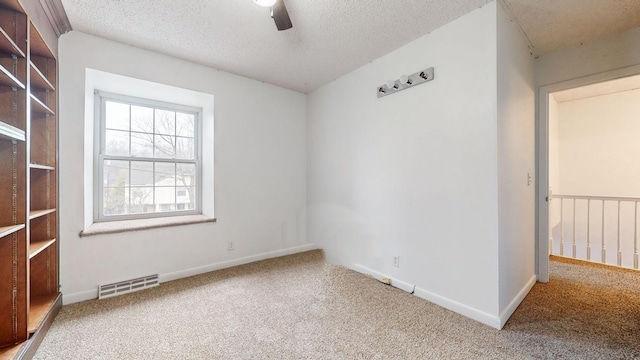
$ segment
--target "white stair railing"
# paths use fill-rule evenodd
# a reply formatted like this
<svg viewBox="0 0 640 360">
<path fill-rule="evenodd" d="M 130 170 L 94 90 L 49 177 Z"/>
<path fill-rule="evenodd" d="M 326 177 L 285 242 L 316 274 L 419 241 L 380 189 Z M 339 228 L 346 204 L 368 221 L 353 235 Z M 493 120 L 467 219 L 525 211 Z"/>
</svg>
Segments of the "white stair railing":
<svg viewBox="0 0 640 360">
<path fill-rule="evenodd" d="M 638 204 L 640 198 L 632 197 L 618 197 L 567 195 L 559 195 L 553 194 L 550 198 L 551 251 L 552 255 L 565 256 L 565 241 L 569 227 L 571 231 L 571 258 L 592 261 L 592 245 L 601 244 L 600 263 L 638 269 L 639 265 L 638 244 Z M 614 236 L 616 240 L 615 258 L 607 258 L 607 241 L 611 241 Z M 599 229 L 600 239 L 594 239 L 592 228 Z M 600 224 L 596 223 L 599 214 Z M 595 222 L 591 219 L 595 216 Z"/>
</svg>

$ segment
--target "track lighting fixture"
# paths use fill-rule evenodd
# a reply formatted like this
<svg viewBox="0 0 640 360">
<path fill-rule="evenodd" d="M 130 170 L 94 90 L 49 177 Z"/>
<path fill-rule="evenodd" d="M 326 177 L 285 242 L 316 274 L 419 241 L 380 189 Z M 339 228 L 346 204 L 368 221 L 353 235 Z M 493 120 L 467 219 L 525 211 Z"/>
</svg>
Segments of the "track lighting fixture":
<svg viewBox="0 0 640 360">
<path fill-rule="evenodd" d="M 395 93 L 402 90 L 430 81 L 434 79 L 434 68 L 432 67 L 425 70 L 419 71 L 410 75 L 403 75 L 397 80 L 391 80 L 387 81 L 384 85 L 378 86 L 377 91 L 377 96 L 378 98 Z"/>
</svg>

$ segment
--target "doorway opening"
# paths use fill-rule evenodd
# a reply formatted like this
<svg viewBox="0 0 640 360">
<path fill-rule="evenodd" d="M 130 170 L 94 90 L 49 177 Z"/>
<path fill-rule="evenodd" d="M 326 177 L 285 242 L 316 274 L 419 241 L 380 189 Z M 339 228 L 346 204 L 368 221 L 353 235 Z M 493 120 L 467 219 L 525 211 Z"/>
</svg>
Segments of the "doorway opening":
<svg viewBox="0 0 640 360">
<path fill-rule="evenodd" d="M 549 256 L 553 255 L 623 267 L 638 269 L 638 254 L 640 246 L 640 167 L 636 166 L 640 159 L 640 73 L 640 66 L 623 69 L 542 87 L 539 90 L 537 138 L 538 185 L 537 192 L 537 267 L 538 281 L 547 282 L 549 278 Z"/>
</svg>

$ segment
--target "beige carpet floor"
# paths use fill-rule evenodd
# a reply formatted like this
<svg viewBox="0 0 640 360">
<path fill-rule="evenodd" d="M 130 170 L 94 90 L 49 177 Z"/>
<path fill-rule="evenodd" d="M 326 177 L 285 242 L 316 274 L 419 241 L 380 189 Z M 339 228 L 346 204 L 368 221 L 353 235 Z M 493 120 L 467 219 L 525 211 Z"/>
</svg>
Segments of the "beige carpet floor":
<svg viewBox="0 0 640 360">
<path fill-rule="evenodd" d="M 213 272 L 163 284 L 149 290 L 104 300 L 95 300 L 64 306 L 36 354 L 35 359 L 635 359 L 640 358 L 640 273 L 633 271 L 624 271 L 563 261 L 551 261 L 552 280 L 547 284 L 536 284 L 502 331 L 498 331 L 406 293 L 344 268 L 327 264 L 319 250 Z"/>
</svg>

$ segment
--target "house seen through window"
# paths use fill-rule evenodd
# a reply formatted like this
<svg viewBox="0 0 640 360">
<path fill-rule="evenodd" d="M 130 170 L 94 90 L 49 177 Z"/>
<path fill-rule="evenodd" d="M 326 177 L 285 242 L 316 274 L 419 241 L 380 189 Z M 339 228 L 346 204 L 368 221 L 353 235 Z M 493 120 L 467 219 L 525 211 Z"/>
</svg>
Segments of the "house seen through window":
<svg viewBox="0 0 640 360">
<path fill-rule="evenodd" d="M 136 98 L 98 92 L 96 96 L 99 118 L 99 149 L 96 164 L 96 185 L 95 218 L 99 221 L 181 215 L 201 213 L 200 194 L 201 165 L 200 160 L 200 134 L 199 127 L 200 109 Z"/>
</svg>

